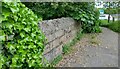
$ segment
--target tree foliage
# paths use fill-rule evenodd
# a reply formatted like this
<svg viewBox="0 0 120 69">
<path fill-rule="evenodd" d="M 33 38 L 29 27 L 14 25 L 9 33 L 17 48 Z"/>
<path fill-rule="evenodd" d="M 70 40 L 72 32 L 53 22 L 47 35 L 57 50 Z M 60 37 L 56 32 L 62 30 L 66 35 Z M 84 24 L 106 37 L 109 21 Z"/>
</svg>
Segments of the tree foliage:
<svg viewBox="0 0 120 69">
<path fill-rule="evenodd" d="M 105 8 L 105 14 L 120 14 L 119 10 L 120 12 L 120 1 L 116 2 L 118 1 L 114 2 L 105 2 L 104 8 L 105 6 L 106 10 Z"/>
<path fill-rule="evenodd" d="M 53 2 L 55 3 L 47 2 L 43 2 L 45 3 L 39 2 L 31 2 L 33 3 L 26 2 L 28 3 L 24 3 L 27 7 L 31 9 L 39 16 L 43 18 L 43 20 L 45 20 L 63 17 L 71 17 L 78 21 L 81 21 L 83 30 L 85 31 L 83 32 L 89 32 L 87 33 L 94 32 L 100 32 L 99 24 L 98 17 L 99 19 L 99 14 L 98 9 L 97 11 L 94 7 L 94 3 L 86 2 Z"/>
</svg>

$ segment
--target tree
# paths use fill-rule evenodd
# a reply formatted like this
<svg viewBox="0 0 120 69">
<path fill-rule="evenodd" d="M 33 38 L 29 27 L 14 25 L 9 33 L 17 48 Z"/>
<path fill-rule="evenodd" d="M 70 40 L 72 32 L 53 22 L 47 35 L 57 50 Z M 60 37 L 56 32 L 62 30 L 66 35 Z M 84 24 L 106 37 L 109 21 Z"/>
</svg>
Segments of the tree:
<svg viewBox="0 0 120 69">
<path fill-rule="evenodd" d="M 108 19 L 108 24 L 110 20 L 110 15 L 113 14 L 117 14 L 119 9 L 120 5 L 119 6 L 120 1 L 116 2 L 118 1 L 114 2 L 105 2 L 104 6 L 106 9 L 106 11 L 105 12 L 109 14 Z M 114 17 L 112 18 L 114 19 Z M 113 21 L 114 21 L 115 20 L 113 20 Z"/>
</svg>

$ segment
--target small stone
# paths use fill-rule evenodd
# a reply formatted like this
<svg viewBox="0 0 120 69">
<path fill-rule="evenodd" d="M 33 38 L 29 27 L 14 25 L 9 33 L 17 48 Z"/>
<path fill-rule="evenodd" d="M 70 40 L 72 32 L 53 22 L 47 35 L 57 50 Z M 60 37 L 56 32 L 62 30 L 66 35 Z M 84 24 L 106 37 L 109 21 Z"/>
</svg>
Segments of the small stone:
<svg viewBox="0 0 120 69">
<path fill-rule="evenodd" d="M 100 44 L 97 45 L 100 46 Z"/>
<path fill-rule="evenodd" d="M 87 67 L 85 65 L 82 67 Z"/>
</svg>

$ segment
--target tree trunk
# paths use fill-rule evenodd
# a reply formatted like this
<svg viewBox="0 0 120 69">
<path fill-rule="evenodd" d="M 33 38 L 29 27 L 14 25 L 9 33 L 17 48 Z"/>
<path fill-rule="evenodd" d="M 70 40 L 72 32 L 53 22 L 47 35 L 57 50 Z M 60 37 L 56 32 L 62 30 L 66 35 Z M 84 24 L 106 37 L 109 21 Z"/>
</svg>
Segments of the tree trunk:
<svg viewBox="0 0 120 69">
<path fill-rule="evenodd" d="M 108 20 L 108 24 L 110 21 L 110 15 L 109 13 Z"/>
<path fill-rule="evenodd" d="M 108 24 L 110 21 L 110 12 L 109 12 L 108 20 Z M 109 3 L 109 11 L 110 11 L 110 1 Z"/>
<path fill-rule="evenodd" d="M 114 23 L 115 19 L 113 16 L 113 21 Z"/>
</svg>

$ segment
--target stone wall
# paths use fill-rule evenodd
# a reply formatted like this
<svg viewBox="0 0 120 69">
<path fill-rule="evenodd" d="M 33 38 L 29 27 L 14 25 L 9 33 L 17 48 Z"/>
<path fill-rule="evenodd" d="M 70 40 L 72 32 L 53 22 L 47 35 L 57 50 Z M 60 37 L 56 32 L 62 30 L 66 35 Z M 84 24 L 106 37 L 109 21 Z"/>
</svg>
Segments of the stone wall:
<svg viewBox="0 0 120 69">
<path fill-rule="evenodd" d="M 76 33 L 79 29 L 80 27 L 80 23 L 78 23 L 74 20 L 71 18 L 61 18 L 59 19 L 47 20 L 40 22 L 39 21 L 39 26 L 40 28 L 44 33 L 46 35 L 47 41 L 45 48 L 44 55 L 47 60 L 51 62 L 51 61 L 55 60 L 53 59 L 55 58 L 59 55 L 62 54 L 62 46 L 68 42 L 69 42 L 75 37 Z"/>
</svg>

